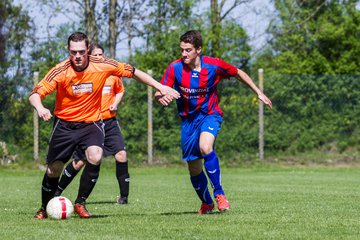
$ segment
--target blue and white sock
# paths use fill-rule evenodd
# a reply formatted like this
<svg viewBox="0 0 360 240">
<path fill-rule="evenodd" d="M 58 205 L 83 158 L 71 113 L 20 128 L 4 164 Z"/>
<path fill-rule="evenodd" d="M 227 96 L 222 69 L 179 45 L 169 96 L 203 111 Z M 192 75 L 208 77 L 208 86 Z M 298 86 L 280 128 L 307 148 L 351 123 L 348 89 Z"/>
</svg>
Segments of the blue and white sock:
<svg viewBox="0 0 360 240">
<path fill-rule="evenodd" d="M 206 176 L 204 172 L 202 171 L 199 175 L 195 176 L 190 176 L 190 179 L 193 186 L 198 196 L 203 203 L 205 203 L 209 204 L 213 203 L 210 193 L 208 189 L 208 181 Z"/>
<path fill-rule="evenodd" d="M 220 167 L 218 158 L 214 151 L 212 151 L 212 152 L 208 154 L 203 156 L 204 160 L 204 166 L 206 170 L 208 176 L 210 180 L 212 186 L 214 190 L 214 197 L 219 194 L 225 195 L 223 189 L 222 190 L 221 178 Z"/>
</svg>

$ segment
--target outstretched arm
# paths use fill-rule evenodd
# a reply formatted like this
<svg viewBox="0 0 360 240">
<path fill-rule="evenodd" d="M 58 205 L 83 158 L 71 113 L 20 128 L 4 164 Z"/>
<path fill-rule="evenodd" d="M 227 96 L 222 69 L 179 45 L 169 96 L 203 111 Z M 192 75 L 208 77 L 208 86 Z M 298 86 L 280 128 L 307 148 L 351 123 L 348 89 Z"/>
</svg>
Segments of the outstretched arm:
<svg viewBox="0 0 360 240">
<path fill-rule="evenodd" d="M 270 99 L 257 87 L 249 76 L 243 71 L 239 69 L 238 68 L 238 72 L 236 78 L 251 88 L 257 95 L 259 99 L 271 109 L 272 107 L 272 103 Z"/>
<path fill-rule="evenodd" d="M 166 96 L 173 99 L 174 98 L 178 99 L 180 96 L 179 92 L 172 88 L 162 84 L 155 80 L 149 75 L 145 73 L 138 69 L 135 69 L 134 75 L 134 79 L 150 86 L 154 88 L 158 91 L 159 91 L 161 95 Z"/>
<path fill-rule="evenodd" d="M 29 98 L 30 104 L 35 108 L 37 112 L 39 117 L 46 121 L 50 120 L 52 116 L 51 111 L 46 108 L 43 105 L 41 101 L 40 95 L 36 93 L 33 93 Z"/>
</svg>

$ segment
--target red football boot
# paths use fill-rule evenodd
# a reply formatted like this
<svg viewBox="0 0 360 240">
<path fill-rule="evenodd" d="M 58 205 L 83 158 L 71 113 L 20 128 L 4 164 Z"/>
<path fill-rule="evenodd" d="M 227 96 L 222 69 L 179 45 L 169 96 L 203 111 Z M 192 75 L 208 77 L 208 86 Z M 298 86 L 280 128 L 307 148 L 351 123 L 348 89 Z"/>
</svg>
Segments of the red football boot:
<svg viewBox="0 0 360 240">
<path fill-rule="evenodd" d="M 211 213 L 214 208 L 214 203 L 209 204 L 205 203 L 202 203 L 200 210 L 197 212 L 202 215 L 202 214 L 206 214 Z"/>
<path fill-rule="evenodd" d="M 84 203 L 76 203 L 74 206 L 74 211 L 78 214 L 80 218 L 90 218 L 91 216 L 91 215 L 86 208 Z"/>
<path fill-rule="evenodd" d="M 34 216 L 35 219 L 46 219 L 48 216 L 45 209 L 41 207 L 36 213 Z"/>
<path fill-rule="evenodd" d="M 217 195 L 216 196 L 216 201 L 218 206 L 218 210 L 221 212 L 222 212 L 229 209 L 230 208 L 230 204 L 225 196 L 221 194 Z"/>
</svg>

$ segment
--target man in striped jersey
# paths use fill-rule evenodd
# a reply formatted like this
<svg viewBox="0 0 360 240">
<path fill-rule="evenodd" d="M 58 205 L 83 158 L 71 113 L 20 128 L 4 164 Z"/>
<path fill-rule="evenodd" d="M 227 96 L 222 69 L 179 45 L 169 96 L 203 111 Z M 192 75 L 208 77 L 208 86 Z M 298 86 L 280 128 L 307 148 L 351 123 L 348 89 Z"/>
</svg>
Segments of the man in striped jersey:
<svg viewBox="0 0 360 240">
<path fill-rule="evenodd" d="M 223 79 L 233 77 L 244 83 L 253 90 L 260 100 L 271 108 L 273 103 L 256 86 L 251 79 L 246 73 L 232 65 L 218 58 L 201 55 L 202 45 L 202 37 L 199 31 L 192 30 L 187 32 L 180 37 L 180 46 L 182 58 L 171 63 L 167 68 L 161 81 L 165 85 L 173 87 L 180 92 L 182 98 L 176 99 L 179 115 L 181 118 L 181 139 L 183 154 L 182 159 L 187 162 L 191 181 L 196 192 L 202 203 L 198 214 L 206 214 L 211 212 L 214 208 L 214 204 L 208 188 L 208 176 L 213 188 L 213 195 L 216 201 L 218 209 L 221 212 L 230 208 L 230 204 L 225 196 L 221 183 L 220 166 L 218 158 L 214 150 L 215 141 L 221 126 L 223 113 L 218 102 L 217 84 Z M 155 97 L 162 105 L 167 106 L 173 99 L 163 95 L 157 90 Z M 207 178 L 203 170 L 203 167 L 206 169 Z"/>
</svg>

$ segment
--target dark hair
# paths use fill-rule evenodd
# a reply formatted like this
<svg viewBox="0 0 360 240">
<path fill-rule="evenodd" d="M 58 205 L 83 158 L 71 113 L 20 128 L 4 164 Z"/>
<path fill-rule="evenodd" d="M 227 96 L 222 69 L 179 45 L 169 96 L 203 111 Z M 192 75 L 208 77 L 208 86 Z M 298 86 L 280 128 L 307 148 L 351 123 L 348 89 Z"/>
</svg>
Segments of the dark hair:
<svg viewBox="0 0 360 240">
<path fill-rule="evenodd" d="M 99 44 L 95 43 L 91 43 L 90 46 L 89 50 L 90 54 L 91 54 L 94 49 L 97 48 L 101 49 L 104 54 L 104 48 Z"/>
<path fill-rule="evenodd" d="M 203 45 L 202 38 L 200 31 L 195 30 L 191 30 L 189 31 L 188 31 L 180 37 L 180 42 L 190 43 L 191 44 L 197 49 Z"/>
<path fill-rule="evenodd" d="M 68 49 L 70 45 L 70 41 L 76 42 L 80 42 L 85 40 L 86 45 L 88 48 L 89 44 L 89 40 L 86 34 L 85 34 L 81 32 L 75 32 L 71 34 L 68 39 Z"/>
</svg>

